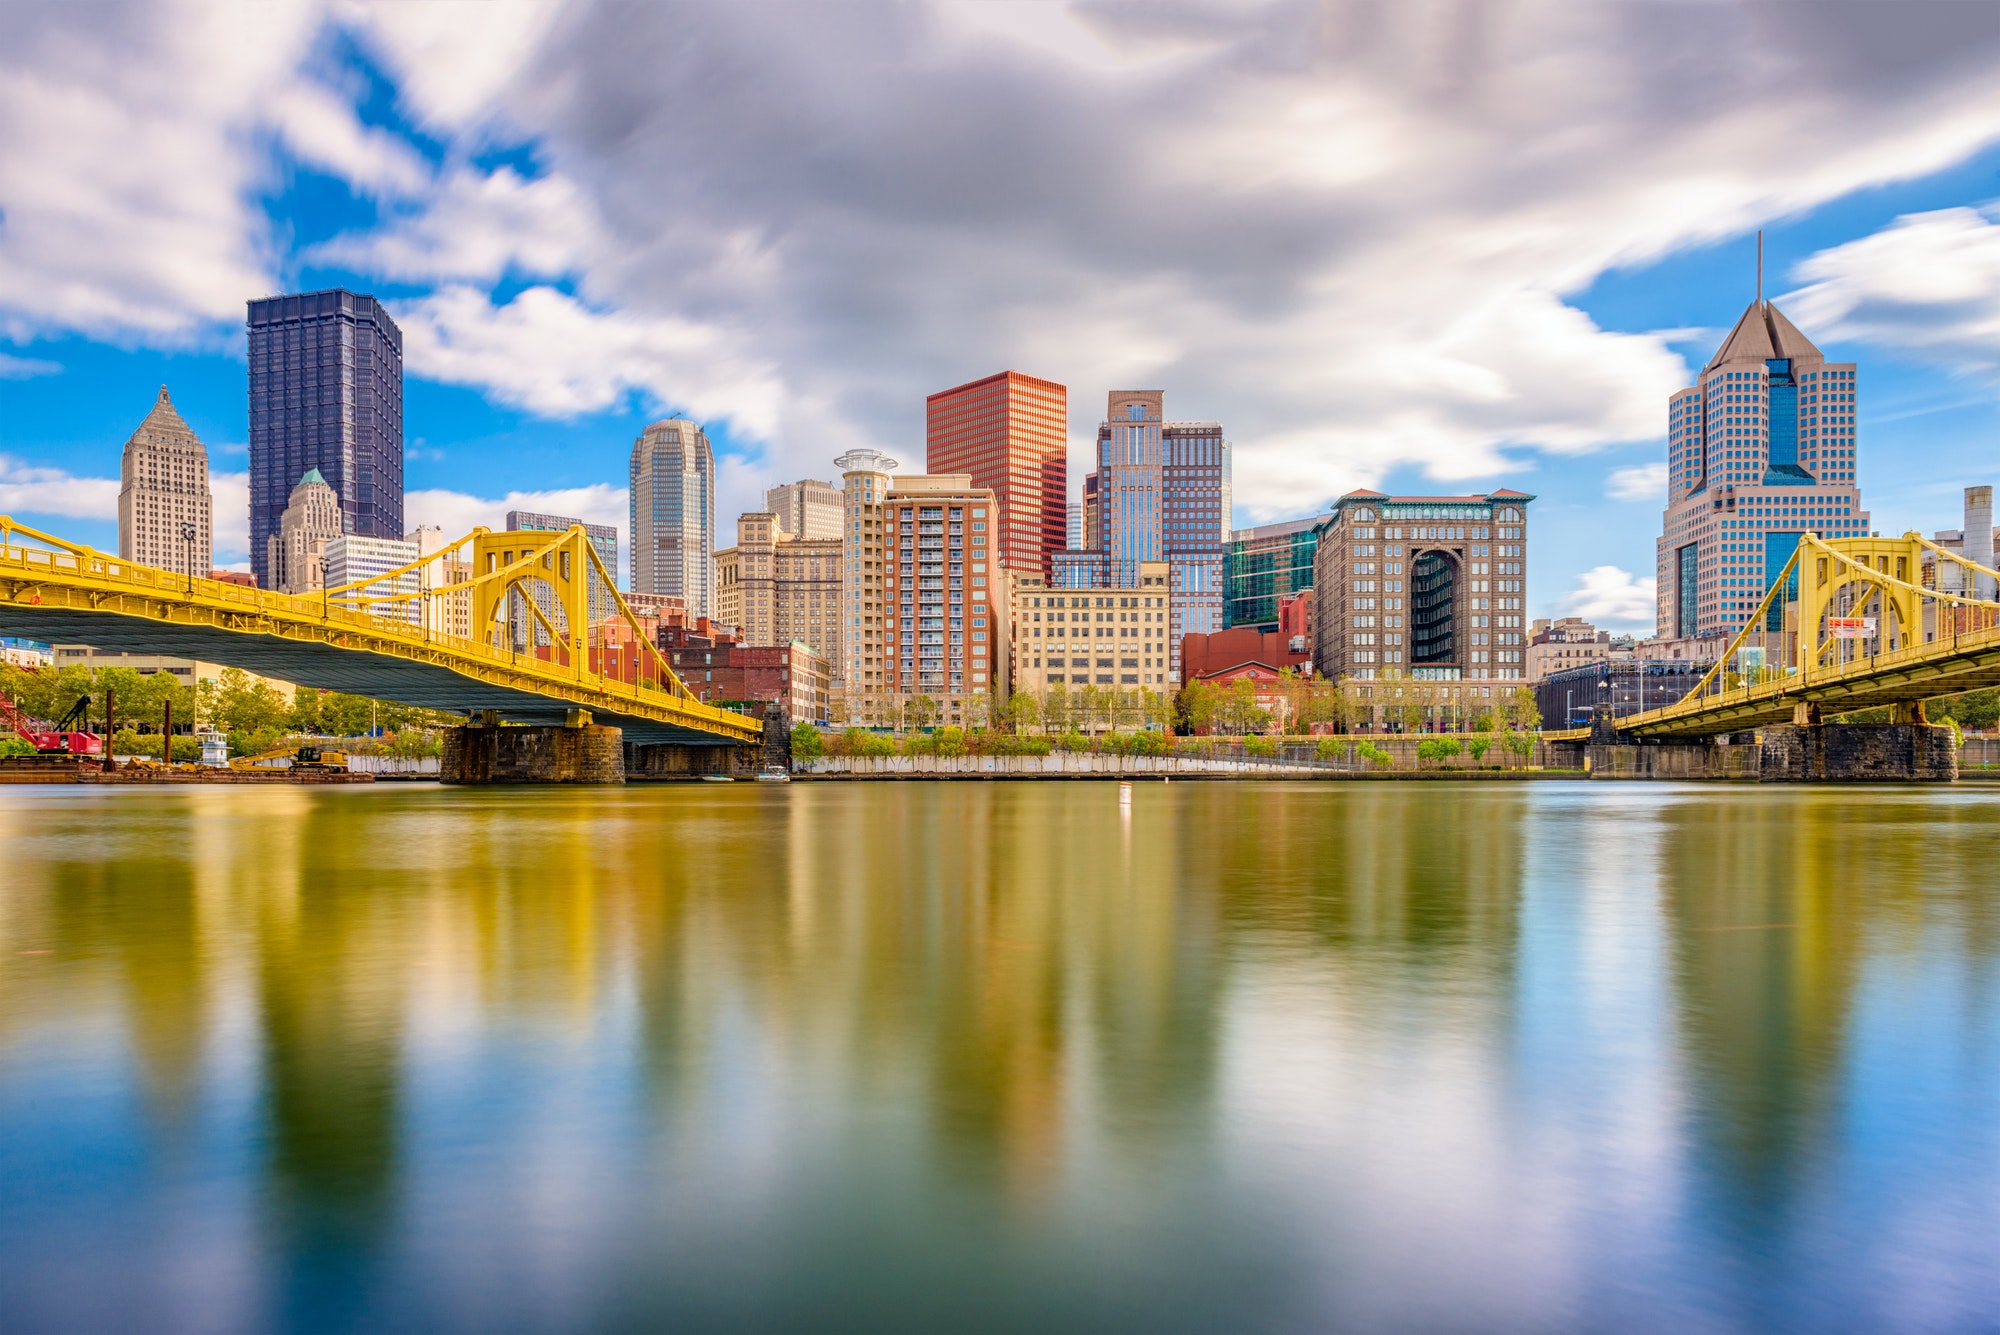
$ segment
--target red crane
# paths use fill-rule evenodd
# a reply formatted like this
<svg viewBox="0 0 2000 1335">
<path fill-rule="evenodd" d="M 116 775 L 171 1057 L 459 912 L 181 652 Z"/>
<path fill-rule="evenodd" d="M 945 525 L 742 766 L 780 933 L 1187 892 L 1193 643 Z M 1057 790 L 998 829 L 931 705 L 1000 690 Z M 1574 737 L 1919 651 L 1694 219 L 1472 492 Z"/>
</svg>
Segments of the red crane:
<svg viewBox="0 0 2000 1335">
<path fill-rule="evenodd" d="M 39 728 L 5 693 L 0 693 L 0 718 L 41 754 L 103 755 L 104 751 L 103 739 L 92 733 L 72 728 L 85 722 L 91 701 L 88 695 L 81 696 L 67 714 L 52 728 Z"/>
</svg>

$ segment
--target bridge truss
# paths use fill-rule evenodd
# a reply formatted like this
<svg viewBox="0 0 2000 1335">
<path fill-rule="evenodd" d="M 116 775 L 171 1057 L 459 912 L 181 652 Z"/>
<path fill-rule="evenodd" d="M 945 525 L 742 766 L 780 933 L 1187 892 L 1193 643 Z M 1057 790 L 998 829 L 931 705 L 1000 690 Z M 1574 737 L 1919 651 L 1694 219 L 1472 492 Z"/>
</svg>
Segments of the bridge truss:
<svg viewBox="0 0 2000 1335">
<path fill-rule="evenodd" d="M 695 699 L 647 635 L 579 525 L 562 534 L 481 529 L 405 565 L 309 595 L 285 594 L 148 567 L 63 540 L 0 515 L 0 634 L 212 661 L 307 686 L 367 695 L 413 706 L 495 716 L 520 723 L 564 723 L 583 710 L 639 743 L 750 744 L 761 738 L 761 721 Z"/>
<path fill-rule="evenodd" d="M 1924 557 L 1940 573 L 1950 564 L 1965 572 L 1964 586 L 1977 593 L 1980 575 L 2000 582 L 2000 573 L 1912 533 L 1896 538 L 1825 539 L 1807 532 L 1753 614 L 1708 671 L 1678 703 L 1617 720 L 1618 730 L 1627 736 L 1658 737 L 1714 735 L 1783 723 L 1815 723 L 1826 717 L 1875 708 L 1892 707 L 1899 722 L 1922 721 L 1924 700 L 2000 685 L 2000 602 L 1922 584 Z"/>
</svg>

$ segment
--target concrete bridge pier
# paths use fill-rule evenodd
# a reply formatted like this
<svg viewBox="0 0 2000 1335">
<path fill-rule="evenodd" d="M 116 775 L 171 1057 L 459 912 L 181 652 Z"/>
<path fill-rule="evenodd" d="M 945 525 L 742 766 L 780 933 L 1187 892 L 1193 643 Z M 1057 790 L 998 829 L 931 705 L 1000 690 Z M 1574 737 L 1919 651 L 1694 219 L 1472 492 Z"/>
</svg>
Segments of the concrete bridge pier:
<svg viewBox="0 0 2000 1335">
<path fill-rule="evenodd" d="M 592 724 L 587 710 L 571 710 L 565 726 L 501 726 L 494 711 L 483 711 L 466 726 L 446 730 L 440 767 L 440 782 L 459 785 L 521 783 L 623 784 L 624 780 L 622 729 Z"/>
</svg>

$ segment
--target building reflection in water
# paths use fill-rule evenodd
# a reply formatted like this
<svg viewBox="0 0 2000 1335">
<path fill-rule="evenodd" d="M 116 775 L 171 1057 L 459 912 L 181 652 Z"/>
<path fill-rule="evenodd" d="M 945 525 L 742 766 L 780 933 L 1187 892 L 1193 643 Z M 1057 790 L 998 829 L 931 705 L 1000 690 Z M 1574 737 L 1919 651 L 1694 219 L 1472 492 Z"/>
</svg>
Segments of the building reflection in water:
<svg viewBox="0 0 2000 1335">
<path fill-rule="evenodd" d="M 217 1142 L 254 1146 L 242 1256 L 277 1324 L 363 1325 L 393 1293 L 506 1322 L 523 1296 L 614 1325 L 660 1301 L 697 1324 L 726 1310 L 777 1325 L 916 1256 L 940 1318 L 968 1275 L 995 1284 L 998 1313 L 1100 1246 L 1180 1303 L 1178 1324 L 1227 1323 L 1232 1293 L 1307 1303 L 1361 1324 L 1450 1324 L 1465 1284 L 1487 1275 L 1486 1309 L 1524 1324 L 1561 1320 L 1587 1256 L 1635 1275 L 1676 1211 L 1712 1212 L 1699 1226 L 1753 1237 L 1789 1226 L 1839 1150 L 1870 977 L 1948 978 L 1968 1034 L 1994 994 L 2000 927 L 1985 876 L 1994 850 L 1984 806 L 1918 794 L 1733 789 L 1604 791 L 1515 784 L 1136 784 L 1127 810 L 1112 783 L 688 785 L 596 791 L 161 791 L 84 804 L 0 801 L 9 875 L 0 902 L 0 1084 L 39 1081 L 88 1102 L 77 1053 L 131 1081 L 140 1180 Z M 795 1264 L 811 1279 L 747 1290 L 734 1268 Z M 1082 1288 L 1071 1316 L 1118 1310 L 1122 1289 Z M 0 1103 L 0 1132 L 48 1133 Z M 1610 1191 L 1631 1220 L 1594 1208 Z"/>
</svg>

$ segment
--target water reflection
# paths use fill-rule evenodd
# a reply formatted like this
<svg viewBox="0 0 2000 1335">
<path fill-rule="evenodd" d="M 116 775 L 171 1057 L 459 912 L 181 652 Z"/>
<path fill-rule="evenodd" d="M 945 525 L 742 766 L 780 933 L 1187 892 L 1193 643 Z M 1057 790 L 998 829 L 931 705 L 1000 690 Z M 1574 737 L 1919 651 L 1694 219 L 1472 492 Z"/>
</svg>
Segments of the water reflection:
<svg viewBox="0 0 2000 1335">
<path fill-rule="evenodd" d="M 1995 1014 L 1994 799 L 1982 793 L 1523 785 L 1136 785 L 1127 809 L 1113 784 L 699 786 L 612 791 L 0 791 L 0 1168 L 22 1187 L 0 1201 L 0 1281 L 31 1328 L 145 1313 L 153 1328 L 586 1328 L 629 1323 L 1257 1328 L 1324 1324 L 1840 1328 L 1858 1311 L 1898 1318 L 1897 1256 L 1868 1243 L 1868 1217 L 1976 1236 L 2000 1223 Z M 1960 1244 L 1924 1300 L 1956 1321 L 1992 1317 L 1993 1259 Z M 205 1284 L 186 1275 L 185 1220 L 198 1219 Z M 105 1255 L 128 1257 L 120 1280 L 89 1288 Z"/>
</svg>

